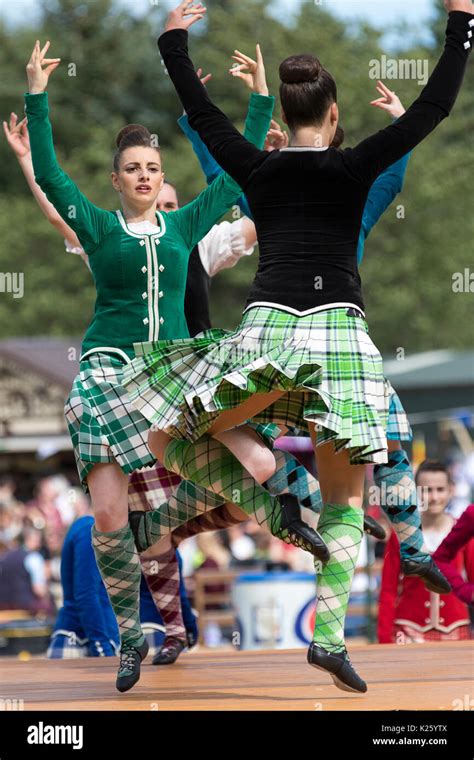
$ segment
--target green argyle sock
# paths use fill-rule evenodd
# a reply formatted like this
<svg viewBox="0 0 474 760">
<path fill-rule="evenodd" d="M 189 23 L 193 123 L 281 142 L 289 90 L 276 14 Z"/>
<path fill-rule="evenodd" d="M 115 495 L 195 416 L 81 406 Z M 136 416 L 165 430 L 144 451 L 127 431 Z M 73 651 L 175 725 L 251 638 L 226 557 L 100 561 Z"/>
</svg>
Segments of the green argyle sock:
<svg viewBox="0 0 474 760">
<path fill-rule="evenodd" d="M 280 531 L 282 509 L 278 500 L 256 482 L 235 456 L 220 442 L 208 436 L 204 436 L 194 443 L 183 440 L 174 440 L 170 442 L 165 452 L 163 464 L 168 469 L 224 498 L 225 501 L 235 503 L 244 511 L 261 525 L 265 524 L 273 535 L 278 533 L 278 537 L 289 543 L 288 531 Z"/>
<path fill-rule="evenodd" d="M 345 648 L 344 637 L 344 624 L 351 586 L 363 533 L 363 510 L 346 505 L 326 504 L 323 508 L 318 527 L 319 533 L 328 546 L 331 558 L 322 567 L 317 579 L 317 592 L 316 617 L 313 641 L 330 652 L 340 652 Z"/>
<path fill-rule="evenodd" d="M 139 608 L 139 598 L 141 575 L 141 569 L 138 555 L 131 530 L 128 525 L 118 530 L 109 532 L 98 532 L 94 526 L 92 532 L 92 543 L 99 571 L 106 588 L 118 625 L 122 644 L 127 643 L 139 646 L 143 643 L 144 639 L 140 623 Z"/>
<path fill-rule="evenodd" d="M 202 514 L 215 509 L 223 504 L 224 500 L 215 494 L 189 481 L 182 481 L 178 486 L 175 492 L 166 503 L 164 503 L 157 509 L 144 513 L 144 519 L 139 523 L 138 536 L 141 546 L 151 546 L 182 525 Z"/>
</svg>

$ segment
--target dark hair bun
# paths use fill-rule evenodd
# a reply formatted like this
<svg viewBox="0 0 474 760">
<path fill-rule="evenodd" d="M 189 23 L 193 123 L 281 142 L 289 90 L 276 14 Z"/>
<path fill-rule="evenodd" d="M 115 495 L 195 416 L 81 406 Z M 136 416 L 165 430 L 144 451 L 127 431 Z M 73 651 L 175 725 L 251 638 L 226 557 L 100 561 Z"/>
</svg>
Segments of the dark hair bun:
<svg viewBox="0 0 474 760">
<path fill-rule="evenodd" d="M 322 70 L 322 66 L 318 59 L 311 55 L 307 54 L 291 56 L 283 61 L 280 65 L 279 72 L 281 82 L 285 84 L 297 84 L 309 82 L 315 82 L 319 77 Z"/>
<path fill-rule="evenodd" d="M 146 142 L 150 143 L 151 139 L 151 134 L 143 125 L 137 124 L 129 124 L 122 128 L 117 135 L 116 140 L 116 145 L 120 150 L 124 150 L 127 147 L 146 144 Z"/>
</svg>

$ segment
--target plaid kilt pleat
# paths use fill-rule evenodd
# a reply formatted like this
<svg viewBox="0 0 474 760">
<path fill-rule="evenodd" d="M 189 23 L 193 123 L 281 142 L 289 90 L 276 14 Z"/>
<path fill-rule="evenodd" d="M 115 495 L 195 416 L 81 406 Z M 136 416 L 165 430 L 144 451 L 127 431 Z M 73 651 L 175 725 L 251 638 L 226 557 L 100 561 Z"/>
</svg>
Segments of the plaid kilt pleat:
<svg viewBox="0 0 474 760">
<path fill-rule="evenodd" d="M 87 488 L 87 476 L 95 463 L 117 462 L 124 472 L 129 473 L 141 468 L 153 465 L 156 460 L 148 446 L 148 434 L 150 425 L 144 417 L 132 406 L 122 385 L 124 363 L 119 357 L 97 352 L 80 363 L 80 371 L 74 381 L 72 389 L 64 408 L 65 415 L 73 445 L 76 462 L 81 482 Z"/>
<path fill-rule="evenodd" d="M 210 330 L 193 339 L 135 344 L 136 358 L 124 368 L 123 383 L 135 408 L 157 429 L 163 430 L 173 437 L 196 440 L 206 432 L 222 411 L 234 408 L 255 394 L 281 390 L 285 395 L 251 420 L 258 424 L 278 424 L 303 429 L 309 421 L 317 426 L 319 444 L 333 441 L 337 450 L 349 449 L 352 464 L 386 462 L 387 439 L 386 434 L 389 400 L 383 373 L 382 358 L 369 336 L 367 324 L 361 316 L 349 316 L 346 308 L 334 308 L 304 316 L 294 315 L 280 309 L 257 306 L 246 311 L 236 331 Z"/>
</svg>

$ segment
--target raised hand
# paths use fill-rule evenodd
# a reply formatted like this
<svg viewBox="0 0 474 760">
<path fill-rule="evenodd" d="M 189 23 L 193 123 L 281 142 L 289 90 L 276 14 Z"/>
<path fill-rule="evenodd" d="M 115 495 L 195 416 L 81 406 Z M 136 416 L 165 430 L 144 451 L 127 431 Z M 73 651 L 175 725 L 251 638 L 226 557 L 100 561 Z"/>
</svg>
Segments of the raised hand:
<svg viewBox="0 0 474 760">
<path fill-rule="evenodd" d="M 397 95 L 392 91 L 382 82 L 378 79 L 376 89 L 382 96 L 381 98 L 371 101 L 371 105 L 379 108 L 389 113 L 394 118 L 398 118 L 405 113 L 406 110 Z"/>
<path fill-rule="evenodd" d="M 212 74 L 210 73 L 202 78 L 202 68 L 200 68 L 196 71 L 197 75 L 200 79 L 203 86 L 206 86 L 207 82 L 212 78 Z"/>
<path fill-rule="evenodd" d="M 24 157 L 30 153 L 30 145 L 27 127 L 27 121 L 26 116 L 22 121 L 18 122 L 18 118 L 16 114 L 12 112 L 10 115 L 9 123 L 3 120 L 3 127 L 7 141 L 12 150 L 19 159 Z"/>
<path fill-rule="evenodd" d="M 448 13 L 452 11 L 462 11 L 470 13 L 474 12 L 473 11 L 473 7 L 472 0 L 444 0 L 445 7 Z"/>
<path fill-rule="evenodd" d="M 264 145 L 264 150 L 270 152 L 274 150 L 280 150 L 289 146 L 289 137 L 287 133 L 283 131 L 280 126 L 276 121 L 272 120 L 271 122 L 271 126 L 267 134 Z"/>
<path fill-rule="evenodd" d="M 37 94 L 45 91 L 48 83 L 49 77 L 59 64 L 61 59 L 60 58 L 50 59 L 45 58 L 46 53 L 51 43 L 48 40 L 41 50 L 40 43 L 37 39 L 29 61 L 26 68 L 28 80 L 29 94 Z"/>
<path fill-rule="evenodd" d="M 232 76 L 242 79 L 251 90 L 262 95 L 268 95 L 269 93 L 266 81 L 266 77 L 264 63 L 262 53 L 259 45 L 257 43 L 256 50 L 256 61 L 245 55 L 236 49 L 232 58 L 237 62 L 229 71 Z"/>
<path fill-rule="evenodd" d="M 182 29 L 187 30 L 195 23 L 203 18 L 207 10 L 205 6 L 199 3 L 196 6 L 192 0 L 184 0 L 173 10 L 168 15 L 165 27 L 165 32 L 177 29 Z"/>
</svg>

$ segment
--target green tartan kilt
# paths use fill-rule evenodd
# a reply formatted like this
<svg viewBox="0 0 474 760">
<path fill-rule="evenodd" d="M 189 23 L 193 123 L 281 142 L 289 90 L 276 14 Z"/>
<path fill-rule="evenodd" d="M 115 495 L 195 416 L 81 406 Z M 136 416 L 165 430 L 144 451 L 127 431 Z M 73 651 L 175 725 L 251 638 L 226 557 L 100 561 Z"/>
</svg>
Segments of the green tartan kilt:
<svg viewBox="0 0 474 760">
<path fill-rule="evenodd" d="M 206 432 L 222 411 L 235 408 L 255 394 L 281 390 L 285 393 L 280 399 L 252 419 L 257 424 L 280 424 L 292 428 L 304 429 L 309 421 L 317 427 L 319 445 L 333 440 L 336 450 L 349 449 L 352 464 L 387 462 L 387 425 L 389 405 L 388 389 L 384 379 L 382 358 L 369 336 L 367 323 L 362 316 L 351 316 L 346 308 L 333 308 L 303 316 L 292 314 L 274 307 L 256 306 L 245 311 L 236 331 L 209 330 L 196 338 L 135 344 L 136 358 L 124 368 L 123 383 L 135 408 L 157 429 L 163 430 L 173 437 L 196 440 Z"/>
<path fill-rule="evenodd" d="M 141 468 L 151 466 L 157 461 L 148 446 L 149 423 L 131 404 L 122 384 L 124 361 L 113 354 L 97 353 L 91 355 L 80 363 L 80 370 L 74 381 L 73 386 L 64 408 L 65 415 L 73 445 L 79 478 L 87 491 L 87 477 L 94 464 L 99 463 L 117 462 L 123 471 L 128 474 Z"/>
</svg>

